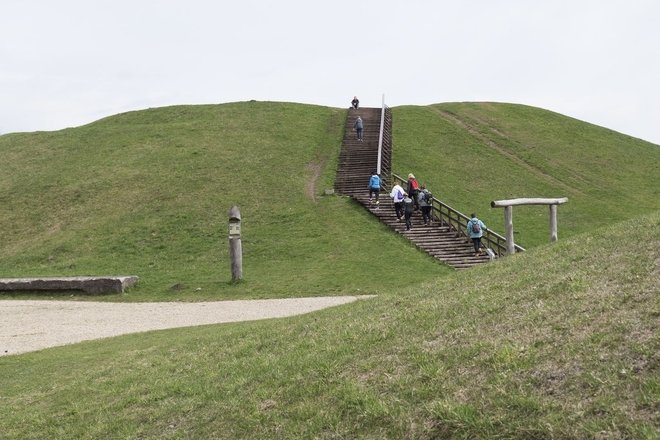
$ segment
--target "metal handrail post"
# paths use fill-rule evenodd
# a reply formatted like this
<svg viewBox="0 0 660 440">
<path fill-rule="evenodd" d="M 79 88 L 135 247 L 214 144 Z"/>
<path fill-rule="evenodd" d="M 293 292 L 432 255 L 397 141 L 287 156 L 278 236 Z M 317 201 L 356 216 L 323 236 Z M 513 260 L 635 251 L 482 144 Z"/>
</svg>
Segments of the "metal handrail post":
<svg viewBox="0 0 660 440">
<path fill-rule="evenodd" d="M 384 133 L 385 108 L 385 99 L 383 93 L 382 98 L 382 104 L 381 117 L 380 126 L 379 141 L 378 148 L 377 169 L 377 174 L 380 175 L 381 173 L 382 149 Z"/>
</svg>

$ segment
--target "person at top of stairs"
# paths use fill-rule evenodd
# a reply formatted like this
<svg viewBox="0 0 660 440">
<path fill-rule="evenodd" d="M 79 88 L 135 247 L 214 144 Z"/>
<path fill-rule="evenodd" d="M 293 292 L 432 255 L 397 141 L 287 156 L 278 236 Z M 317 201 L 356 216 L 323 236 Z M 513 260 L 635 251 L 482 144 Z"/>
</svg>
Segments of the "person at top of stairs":
<svg viewBox="0 0 660 440">
<path fill-rule="evenodd" d="M 359 101 L 357 97 L 355 95 L 351 103 L 353 109 L 358 109 L 359 105 Z"/>
<path fill-rule="evenodd" d="M 371 205 L 373 196 L 375 195 L 375 202 L 377 206 L 379 203 L 379 196 L 381 185 L 381 181 L 380 177 L 377 172 L 377 170 L 374 170 L 370 178 L 368 187 L 369 189 L 369 202 Z"/>
<path fill-rule="evenodd" d="M 354 124 L 354 127 L 357 133 L 357 140 L 361 142 L 362 142 L 363 138 L 363 127 L 364 127 L 362 118 L 358 115 L 356 120 Z"/>
</svg>

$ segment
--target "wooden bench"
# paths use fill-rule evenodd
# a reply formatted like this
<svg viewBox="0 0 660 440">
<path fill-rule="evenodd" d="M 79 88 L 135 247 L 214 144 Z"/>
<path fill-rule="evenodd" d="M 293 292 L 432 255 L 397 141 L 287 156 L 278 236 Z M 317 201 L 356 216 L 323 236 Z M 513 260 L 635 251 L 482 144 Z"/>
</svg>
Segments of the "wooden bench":
<svg viewBox="0 0 660 440">
<path fill-rule="evenodd" d="M 90 294 L 113 293 L 122 293 L 127 288 L 136 284 L 138 280 L 138 276 L 82 276 L 80 277 L 42 277 L 20 278 L 0 278 L 0 291 L 38 291 L 71 290 L 82 291 Z"/>
</svg>

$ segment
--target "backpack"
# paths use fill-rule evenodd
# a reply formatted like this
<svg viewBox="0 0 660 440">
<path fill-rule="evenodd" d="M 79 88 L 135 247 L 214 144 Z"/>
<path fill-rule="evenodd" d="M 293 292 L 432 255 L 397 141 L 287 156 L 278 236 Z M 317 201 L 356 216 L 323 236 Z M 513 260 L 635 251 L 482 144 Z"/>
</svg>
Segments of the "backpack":
<svg viewBox="0 0 660 440">
<path fill-rule="evenodd" d="M 425 193 L 425 200 L 427 203 L 431 203 L 433 198 L 432 192 L 428 191 L 426 192 Z"/>
<path fill-rule="evenodd" d="M 471 228 L 472 232 L 475 233 L 479 233 L 481 232 L 481 228 L 478 220 L 476 221 L 472 221 Z"/>
<path fill-rule="evenodd" d="M 413 190 L 417 190 L 419 189 L 419 185 L 416 179 L 413 178 L 411 181 L 411 187 Z"/>
</svg>

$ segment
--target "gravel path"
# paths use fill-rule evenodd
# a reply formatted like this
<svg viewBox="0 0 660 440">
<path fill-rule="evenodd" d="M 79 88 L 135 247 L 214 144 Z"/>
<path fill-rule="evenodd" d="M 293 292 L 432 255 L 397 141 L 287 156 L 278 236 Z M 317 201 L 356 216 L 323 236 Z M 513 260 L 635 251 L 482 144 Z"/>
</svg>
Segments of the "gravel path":
<svg viewBox="0 0 660 440">
<path fill-rule="evenodd" d="M 17 354 L 89 340 L 153 330 L 284 317 L 302 314 L 352 302 L 369 296 L 344 296 L 340 297 L 321 297 L 282 299 L 229 301 L 192 303 L 108 303 L 71 301 L 9 300 L 0 301 L 0 356 Z"/>
</svg>

